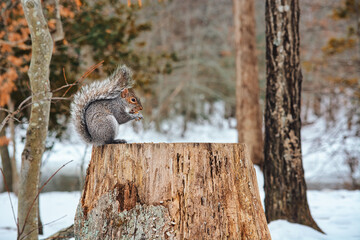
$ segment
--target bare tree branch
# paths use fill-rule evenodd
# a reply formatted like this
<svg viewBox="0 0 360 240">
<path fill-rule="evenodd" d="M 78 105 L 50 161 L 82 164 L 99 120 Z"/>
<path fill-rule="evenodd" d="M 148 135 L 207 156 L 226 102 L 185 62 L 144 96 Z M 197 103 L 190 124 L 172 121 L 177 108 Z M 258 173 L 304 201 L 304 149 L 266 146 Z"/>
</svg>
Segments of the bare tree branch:
<svg viewBox="0 0 360 240">
<path fill-rule="evenodd" d="M 64 164 L 51 175 L 47 180 L 41 187 L 38 191 L 35 198 L 34 199 L 31 204 L 29 210 L 28 208 L 27 214 L 25 220 L 25 222 L 20 232 L 20 236 L 24 231 L 26 226 L 26 224 L 28 220 L 32 209 L 35 203 L 39 196 L 39 195 L 43 189 L 54 176 L 63 168 L 70 163 L 74 161 L 72 160 Z M 32 232 L 35 230 L 31 230 L 30 232 L 20 238 L 20 239 L 24 239 L 27 236 Z"/>
<path fill-rule="evenodd" d="M 67 89 L 64 94 L 60 97 L 54 97 L 48 98 L 46 99 L 51 101 L 55 100 L 57 101 L 60 100 L 68 100 L 72 99 L 72 95 L 69 97 L 65 97 L 65 96 L 72 87 L 81 84 L 84 79 L 88 76 L 96 69 L 102 65 L 104 61 L 100 61 L 100 62 L 90 67 L 75 83 L 69 84 L 67 82 L 65 73 L 64 72 L 64 77 L 65 81 L 67 84 L 60 87 L 52 91 L 51 93 L 55 93 L 62 90 L 67 88 Z M 16 111 L 11 111 L 7 109 L 3 108 L 0 108 L 0 111 L 4 111 L 8 112 L 8 114 L 5 118 L 0 124 L 0 132 L 10 119 L 14 119 L 21 122 L 14 117 L 16 115 L 24 109 L 29 106 L 33 104 L 35 102 L 30 102 L 36 94 L 32 92 L 32 96 L 27 97 L 25 100 L 21 102 Z"/>
</svg>

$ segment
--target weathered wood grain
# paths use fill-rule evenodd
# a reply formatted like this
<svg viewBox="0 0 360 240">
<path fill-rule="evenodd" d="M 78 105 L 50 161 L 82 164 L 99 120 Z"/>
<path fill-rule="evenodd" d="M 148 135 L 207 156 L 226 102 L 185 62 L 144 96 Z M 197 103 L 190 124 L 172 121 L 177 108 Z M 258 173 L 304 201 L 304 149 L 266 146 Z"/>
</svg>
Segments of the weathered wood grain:
<svg viewBox="0 0 360 240">
<path fill-rule="evenodd" d="M 93 148 L 92 157 L 87 173 L 84 189 L 78 208 L 75 220 L 75 235 L 77 239 L 270 239 L 270 236 L 258 190 L 255 171 L 243 144 L 187 143 L 144 143 L 139 144 L 107 145 Z"/>
</svg>

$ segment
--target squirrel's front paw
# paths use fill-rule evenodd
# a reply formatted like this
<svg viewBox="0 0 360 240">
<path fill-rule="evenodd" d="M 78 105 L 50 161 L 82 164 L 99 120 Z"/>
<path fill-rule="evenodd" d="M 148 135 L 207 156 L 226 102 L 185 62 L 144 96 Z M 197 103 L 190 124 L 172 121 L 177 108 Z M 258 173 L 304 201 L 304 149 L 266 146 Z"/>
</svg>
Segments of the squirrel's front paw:
<svg viewBox="0 0 360 240">
<path fill-rule="evenodd" d="M 139 120 L 143 119 L 143 115 L 141 113 L 137 113 L 133 115 L 135 116 L 134 117 L 135 121 L 141 121 Z"/>
</svg>

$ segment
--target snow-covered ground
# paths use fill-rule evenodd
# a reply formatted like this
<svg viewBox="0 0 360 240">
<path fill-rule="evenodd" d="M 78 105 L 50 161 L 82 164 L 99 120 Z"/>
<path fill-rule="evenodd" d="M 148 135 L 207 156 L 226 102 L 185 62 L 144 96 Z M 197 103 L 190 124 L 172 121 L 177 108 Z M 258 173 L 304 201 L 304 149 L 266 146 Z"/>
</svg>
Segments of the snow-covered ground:
<svg viewBox="0 0 360 240">
<path fill-rule="evenodd" d="M 306 181 L 309 187 L 313 189 L 330 188 L 351 188 L 354 180 L 359 187 L 360 185 L 360 165 L 358 161 L 360 161 L 360 134 L 359 129 L 360 115 L 356 114 L 349 121 L 348 114 L 349 110 L 345 110 L 351 106 L 345 100 L 339 97 L 338 100 L 341 107 L 332 111 L 336 112 L 335 121 L 326 120 L 325 116 L 318 118 L 313 114 L 309 114 L 308 120 L 311 124 L 303 127 L 301 132 L 302 138 L 303 162 Z M 350 164 L 352 164 L 353 172 L 351 172 Z"/>
<path fill-rule="evenodd" d="M 327 235 L 323 235 L 308 227 L 281 220 L 271 222 L 269 226 L 273 240 L 301 239 L 360 240 L 360 191 L 336 190 L 325 190 L 330 187 L 339 187 L 349 184 L 353 175 L 359 179 L 360 169 L 360 163 L 355 170 L 355 174 L 351 175 L 349 167 L 346 163 L 346 157 L 342 153 L 358 154 L 360 143 L 360 138 L 353 137 L 343 122 L 339 120 L 338 125 L 326 128 L 325 119 L 317 119 L 314 124 L 302 128 L 302 134 L 303 160 L 306 180 L 309 185 L 323 190 L 308 190 L 308 199 L 313 217 Z M 169 133 L 161 134 L 153 130 L 135 132 L 128 124 L 120 126 L 120 137 L 132 142 L 237 142 L 236 130 L 229 126 L 235 126 L 235 122 L 223 122 L 220 111 L 220 115 L 212 117 L 212 123 L 205 122 L 201 124 L 189 124 L 187 133 L 181 138 L 179 124 L 164 126 Z M 63 142 L 56 143 L 51 152 L 45 154 L 42 170 L 43 177 L 49 176 L 66 162 L 75 160 L 59 172 L 59 174 L 78 177 L 82 164 L 85 171 L 91 155 L 91 148 L 84 145 L 77 136 L 73 134 L 74 130 L 69 129 L 70 139 Z M 45 226 L 45 237 L 71 224 L 73 220 L 77 204 L 80 196 L 80 192 L 49 192 L 40 195 L 41 218 L 44 224 L 50 223 Z M 1 193 L 0 198 L 0 240 L 16 239 L 16 230 L 7 193 Z M 263 183 L 263 177 L 261 172 L 257 171 L 261 197 L 264 198 Z M 15 196 L 11 194 L 16 214 L 17 200 Z M 22 149 L 23 145 L 19 137 L 17 149 Z M 17 151 L 17 159 L 21 159 L 21 150 Z M 56 182 L 55 178 L 50 182 Z"/>
<path fill-rule="evenodd" d="M 273 240 L 353 240 L 360 240 L 360 191 L 334 190 L 324 190 L 320 191 L 310 190 L 307 193 L 309 203 L 312 215 L 319 226 L 326 234 L 326 235 L 320 233 L 307 226 L 292 223 L 282 220 L 278 220 L 270 223 L 269 227 L 271 234 Z"/>
<path fill-rule="evenodd" d="M 41 239 L 51 235 L 56 232 L 63 228 L 67 227 L 73 224 L 76 209 L 80 196 L 80 192 L 49 192 L 47 193 L 40 194 L 40 209 L 41 219 L 44 225 L 44 235 L 39 237 Z M 16 225 L 14 220 L 8 195 L 7 193 L 0 193 L 0 240 L 12 240 L 16 239 L 17 234 Z M 15 215 L 17 212 L 17 197 L 13 194 L 11 194 L 11 197 L 15 212 Z"/>
</svg>

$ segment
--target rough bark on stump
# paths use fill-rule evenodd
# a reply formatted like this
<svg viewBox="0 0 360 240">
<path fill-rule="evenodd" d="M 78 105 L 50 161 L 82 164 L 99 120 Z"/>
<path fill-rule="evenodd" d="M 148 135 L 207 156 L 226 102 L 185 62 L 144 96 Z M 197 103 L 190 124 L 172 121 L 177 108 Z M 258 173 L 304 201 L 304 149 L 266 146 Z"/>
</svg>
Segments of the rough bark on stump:
<svg viewBox="0 0 360 240">
<path fill-rule="evenodd" d="M 162 143 L 145 143 L 138 144 L 107 145 L 93 148 L 92 157 L 87 173 L 84 189 L 78 207 L 75 219 L 75 239 L 271 239 L 258 190 L 255 171 L 243 144 L 177 143 L 168 144 Z"/>
</svg>

